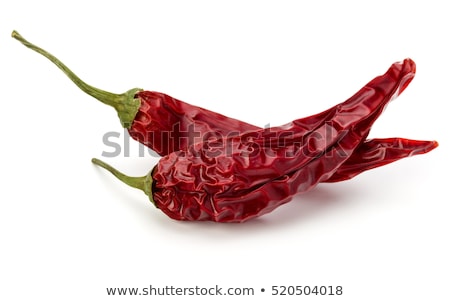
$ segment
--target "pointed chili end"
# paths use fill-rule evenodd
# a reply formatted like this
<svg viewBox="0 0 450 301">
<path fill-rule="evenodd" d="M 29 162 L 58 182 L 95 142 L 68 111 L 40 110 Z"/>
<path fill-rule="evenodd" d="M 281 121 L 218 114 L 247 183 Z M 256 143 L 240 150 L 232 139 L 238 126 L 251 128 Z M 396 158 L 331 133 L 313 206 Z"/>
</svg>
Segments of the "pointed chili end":
<svg viewBox="0 0 450 301">
<path fill-rule="evenodd" d="M 406 89 L 413 79 L 415 75 L 416 71 L 416 66 L 415 62 L 411 59 L 410 58 L 406 58 L 403 62 L 403 72 L 405 75 L 399 85 L 398 91 L 398 95 L 399 95 Z"/>
<path fill-rule="evenodd" d="M 436 141 L 429 141 L 429 142 L 426 148 L 425 146 L 424 149 L 423 153 L 427 153 L 433 150 L 439 146 L 439 143 Z"/>
<path fill-rule="evenodd" d="M 414 140 L 404 139 L 400 139 L 399 137 L 398 141 L 401 141 L 397 147 L 406 151 L 406 150 L 410 150 L 411 151 L 409 156 L 419 155 L 421 154 L 425 154 L 433 150 L 438 147 L 438 142 L 436 141 Z"/>
<path fill-rule="evenodd" d="M 399 144 L 397 147 L 400 151 L 404 151 L 405 153 L 409 152 L 408 158 L 417 155 L 425 154 L 433 150 L 438 147 L 438 142 L 436 141 L 414 140 L 404 139 L 398 138 Z"/>
</svg>

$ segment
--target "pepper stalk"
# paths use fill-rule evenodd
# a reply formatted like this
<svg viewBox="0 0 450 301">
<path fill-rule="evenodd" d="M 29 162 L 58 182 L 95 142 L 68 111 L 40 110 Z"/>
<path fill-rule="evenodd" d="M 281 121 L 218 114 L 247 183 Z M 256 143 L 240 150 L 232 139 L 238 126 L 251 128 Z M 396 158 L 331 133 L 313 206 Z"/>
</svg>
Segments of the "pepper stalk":
<svg viewBox="0 0 450 301">
<path fill-rule="evenodd" d="M 124 174 L 116 169 L 110 165 L 99 159 L 94 158 L 90 161 L 95 164 L 105 169 L 114 175 L 118 179 L 129 186 L 143 191 L 149 198 L 152 203 L 155 204 L 153 198 L 151 188 L 153 183 L 152 172 L 145 176 L 139 177 L 132 177 Z"/>
<path fill-rule="evenodd" d="M 135 97 L 136 93 L 144 90 L 140 88 L 131 89 L 121 94 L 117 94 L 105 91 L 94 87 L 84 82 L 63 63 L 57 58 L 48 52 L 37 46 L 29 42 L 16 31 L 12 31 L 12 37 L 20 42 L 27 47 L 37 52 L 47 58 L 68 76 L 81 90 L 105 104 L 113 107 L 117 112 L 121 123 L 124 128 L 130 128 L 140 107 L 141 103 L 139 99 Z"/>
</svg>

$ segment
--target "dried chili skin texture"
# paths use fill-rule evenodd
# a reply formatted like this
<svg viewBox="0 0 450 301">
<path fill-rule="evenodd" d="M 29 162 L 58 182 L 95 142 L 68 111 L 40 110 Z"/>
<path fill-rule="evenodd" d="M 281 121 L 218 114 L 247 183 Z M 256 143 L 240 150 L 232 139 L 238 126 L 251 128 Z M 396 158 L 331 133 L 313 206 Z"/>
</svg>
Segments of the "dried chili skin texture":
<svg viewBox="0 0 450 301">
<path fill-rule="evenodd" d="M 163 93 L 148 91 L 136 88 L 121 94 L 115 94 L 95 88 L 85 83 L 79 78 L 74 73 L 55 57 L 44 50 L 30 43 L 14 31 L 11 35 L 26 46 L 43 55 L 57 65 L 80 89 L 104 103 L 113 106 L 118 113 L 123 126 L 128 129 L 131 137 L 163 156 L 179 150 L 187 150 L 189 146 L 211 138 L 223 139 L 259 130 L 256 126 L 183 102 Z M 369 154 L 373 153 L 373 149 L 366 147 L 358 147 L 352 156 L 352 160 L 347 160 L 333 178 L 334 182 L 345 180 L 354 176 L 354 171 L 360 169 L 366 170 L 387 164 L 396 160 L 394 157 L 388 158 L 384 161 L 379 158 L 372 157 L 372 161 L 367 160 Z M 286 126 L 290 131 L 298 131 L 299 136 L 314 127 L 314 121 L 329 112 L 325 111 L 319 116 L 306 117 Z M 409 149 L 398 149 L 392 156 L 396 155 L 398 160 L 411 152 Z M 282 136 L 278 141 L 272 139 L 270 144 L 285 143 L 286 136 Z M 346 170 L 352 174 L 345 174 Z M 372 143 L 368 145 L 375 147 Z M 361 146 L 366 142 L 362 141 Z"/>
<path fill-rule="evenodd" d="M 222 141 L 203 142 L 190 146 L 188 150 L 175 152 L 162 158 L 150 174 L 140 178 L 128 178 L 108 165 L 96 159 L 93 162 L 106 168 L 129 185 L 144 190 L 154 204 L 168 216 L 177 220 L 194 221 L 243 222 L 270 212 L 291 200 L 296 193 L 309 191 L 320 182 L 329 180 L 336 174 L 336 170 L 344 164 L 367 136 L 371 127 L 390 101 L 397 97 L 406 87 L 414 76 L 415 66 L 412 60 L 407 59 L 401 63 L 395 63 L 385 74 L 374 79 L 348 100 L 321 113 L 314 115 L 312 126 L 305 131 L 292 131 L 291 128 L 303 123 L 303 119 L 296 120 L 284 126 L 271 129 L 274 131 L 259 130 L 246 135 L 228 138 Z M 436 142 L 390 138 L 369 141 L 368 148 L 378 147 L 389 148 L 388 152 L 396 148 L 413 150 L 410 154 L 424 153 L 436 147 Z M 283 145 L 270 143 L 279 140 L 276 135 L 284 136 Z"/>
<path fill-rule="evenodd" d="M 157 207 L 170 217 L 179 220 L 209 220 L 219 222 L 241 222 L 267 213 L 290 200 L 296 193 L 308 191 L 320 182 L 329 180 L 339 167 L 344 163 L 367 136 L 373 123 L 383 111 L 387 104 L 404 90 L 414 76 L 415 66 L 413 61 L 408 59 L 401 63 L 395 63 L 385 74 L 374 79 L 348 100 L 316 116 L 315 128 L 299 135 L 299 131 L 292 131 L 289 127 L 295 127 L 296 121 L 278 129 L 277 134 L 290 133 L 283 147 L 267 145 L 273 135 L 267 136 L 267 130 L 254 131 L 249 140 L 240 136 L 224 140 L 222 145 L 202 143 L 191 146 L 187 151 L 178 151 L 162 158 L 152 173 L 152 198 Z"/>
<path fill-rule="evenodd" d="M 258 130 L 259 128 L 250 124 L 186 103 L 163 93 L 147 91 L 140 91 L 135 96 L 140 100 L 141 104 L 133 122 L 128 130 L 131 137 L 136 140 L 152 149 L 159 154 L 163 156 L 179 150 L 186 150 L 189 146 L 210 138 L 221 138 L 231 136 L 235 136 L 250 131 Z"/>
<path fill-rule="evenodd" d="M 426 153 L 432 150 L 438 146 L 437 141 L 423 141 L 400 138 L 387 138 L 383 139 L 373 139 L 367 140 L 358 148 L 359 152 L 350 157 L 333 175 L 324 182 L 337 182 L 351 179 L 361 173 L 370 169 L 388 164 L 403 158 Z"/>
</svg>

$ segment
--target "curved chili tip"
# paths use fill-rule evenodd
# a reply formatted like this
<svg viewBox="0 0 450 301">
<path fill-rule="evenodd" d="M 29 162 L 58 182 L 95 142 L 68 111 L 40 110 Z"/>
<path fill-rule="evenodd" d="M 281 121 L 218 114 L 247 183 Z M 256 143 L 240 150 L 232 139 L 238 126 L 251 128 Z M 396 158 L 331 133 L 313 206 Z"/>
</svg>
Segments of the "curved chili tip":
<svg viewBox="0 0 450 301">
<path fill-rule="evenodd" d="M 408 74 L 403 77 L 401 84 L 400 82 L 399 87 L 398 94 L 401 94 L 408 86 L 413 79 L 415 75 L 416 71 L 416 66 L 415 62 L 411 59 L 410 58 L 406 58 L 403 62 L 403 72 Z"/>
<path fill-rule="evenodd" d="M 425 141 L 400 138 L 381 138 L 366 140 L 339 169 L 328 179 L 322 182 L 328 182 L 328 183 L 348 180 L 356 176 L 365 171 L 389 164 L 404 158 L 427 153 L 438 147 L 438 141 Z"/>
</svg>

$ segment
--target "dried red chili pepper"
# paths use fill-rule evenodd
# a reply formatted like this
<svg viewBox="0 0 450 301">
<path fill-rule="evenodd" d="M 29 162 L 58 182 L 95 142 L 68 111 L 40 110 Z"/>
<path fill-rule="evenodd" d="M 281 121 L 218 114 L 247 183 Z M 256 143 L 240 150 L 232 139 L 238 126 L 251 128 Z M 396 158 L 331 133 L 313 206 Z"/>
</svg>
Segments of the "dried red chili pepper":
<svg viewBox="0 0 450 301">
<path fill-rule="evenodd" d="M 380 115 L 388 103 L 402 92 L 414 76 L 415 64 L 410 60 L 392 65 L 385 75 L 375 79 L 353 97 L 323 113 L 314 115 L 314 128 L 302 133 L 289 129 L 303 119 L 293 122 L 283 127 L 276 128 L 276 138 L 271 131 L 263 130 L 255 131 L 242 136 L 192 145 L 185 151 L 178 151 L 161 158 L 155 168 L 147 176 L 135 178 L 126 176 L 100 160 L 93 158 L 93 163 L 104 167 L 128 185 L 142 190 L 148 195 L 155 205 L 171 218 L 179 220 L 209 220 L 219 222 L 242 222 L 269 212 L 290 200 L 295 193 L 308 191 L 322 181 L 327 181 L 350 156 L 366 137 L 373 123 Z M 428 146 L 422 152 L 428 151 L 437 146 L 435 142 L 416 142 L 414 146 Z M 278 141 L 281 134 L 285 145 L 272 144 L 273 139 Z"/>
<path fill-rule="evenodd" d="M 181 191 L 179 186 L 183 186 L 187 178 L 185 174 L 175 174 L 180 182 L 174 182 L 172 178 L 165 182 L 165 175 L 159 175 L 157 167 L 145 177 L 129 177 L 120 172 L 98 159 L 93 159 L 93 163 L 107 169 L 123 182 L 130 186 L 144 191 L 149 197 L 152 203 L 170 217 L 177 220 L 208 220 L 218 222 L 243 222 L 270 212 L 282 205 L 291 201 L 294 195 L 311 189 L 330 174 L 333 174 L 326 182 L 334 182 L 333 178 L 336 173 L 332 166 L 337 166 L 335 154 L 329 153 L 328 156 L 321 156 L 322 160 L 314 160 L 302 168 L 259 185 L 231 191 L 227 187 L 228 193 L 224 195 L 216 194 L 216 196 L 210 195 L 210 191 L 214 189 L 196 186 L 192 181 L 188 181 L 194 190 L 189 190 L 183 187 Z M 437 147 L 437 143 L 433 141 L 415 141 L 415 151 L 410 155 L 423 154 Z M 219 178 L 223 179 L 231 174 L 219 169 Z M 222 183 L 214 182 L 211 184 L 219 189 Z M 203 169 L 208 172 L 209 165 Z M 158 184 L 155 176 L 158 180 L 163 182 Z M 359 172 L 355 169 L 355 175 Z M 209 175 L 208 179 L 213 178 Z"/>
<path fill-rule="evenodd" d="M 83 91 L 104 103 L 113 106 L 117 111 L 122 124 L 129 132 L 131 137 L 149 147 L 161 155 L 165 155 L 178 150 L 185 150 L 190 146 L 213 134 L 217 137 L 228 137 L 260 129 L 257 127 L 249 124 L 181 101 L 162 93 L 142 90 L 137 88 L 130 90 L 123 94 L 115 94 L 92 87 L 81 80 L 74 73 L 55 57 L 42 49 L 28 42 L 15 31 L 11 35 L 28 47 L 45 56 L 54 63 Z M 352 177 L 345 174 L 345 170 L 369 169 L 366 153 L 374 153 L 369 147 L 362 147 L 355 152 L 353 160 L 349 160 L 335 176 L 334 182 Z M 319 118 L 330 112 L 326 111 L 319 116 L 312 116 L 298 120 L 293 124 L 287 126 L 293 131 L 301 133 L 314 128 L 314 118 Z M 379 158 L 372 158 L 372 168 L 386 164 L 396 159 L 388 158 L 384 161 Z M 396 154 L 400 158 L 409 153 L 409 149 L 402 151 L 398 148 Z M 361 158 L 361 163 L 357 158 Z"/>
<path fill-rule="evenodd" d="M 400 138 L 386 138 L 384 139 L 371 139 L 364 142 L 352 156 L 328 179 L 323 182 L 336 182 L 348 180 L 365 171 L 391 163 L 403 158 L 409 157 L 420 154 L 424 154 L 432 150 L 438 146 L 437 141 L 423 141 Z"/>
</svg>

